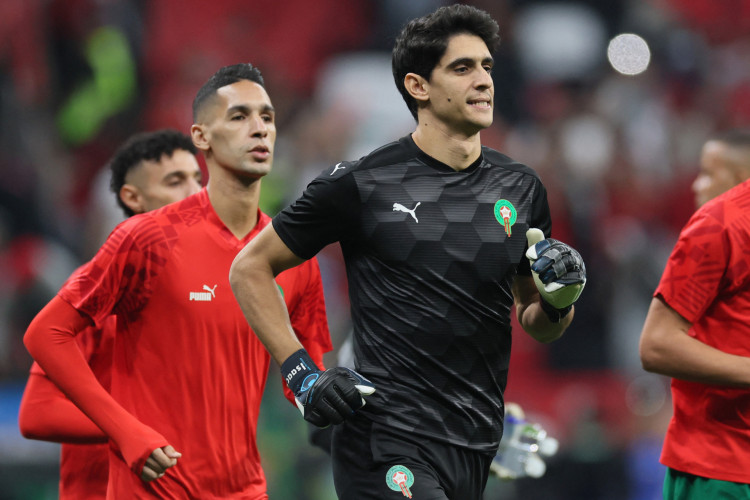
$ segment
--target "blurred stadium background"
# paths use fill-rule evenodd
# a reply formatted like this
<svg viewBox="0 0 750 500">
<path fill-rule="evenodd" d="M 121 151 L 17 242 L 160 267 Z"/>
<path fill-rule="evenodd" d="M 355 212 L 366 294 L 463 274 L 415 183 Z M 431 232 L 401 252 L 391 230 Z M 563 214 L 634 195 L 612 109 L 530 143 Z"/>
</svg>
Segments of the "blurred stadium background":
<svg viewBox="0 0 750 500">
<path fill-rule="evenodd" d="M 516 336 L 507 396 L 561 441 L 544 478 L 505 482 L 490 478 L 485 499 L 642 500 L 659 498 L 664 469 L 658 463 L 661 441 L 671 410 L 667 379 L 642 372 L 636 348 L 649 300 L 679 230 L 693 210 L 692 184 L 702 141 L 714 130 L 750 125 L 750 0 L 618 0 L 596 1 L 478 0 L 467 2 L 491 12 L 500 25 L 503 41 L 495 64 L 496 113 L 494 126 L 482 133 L 483 142 L 536 169 L 547 186 L 553 215 L 553 235 L 579 248 L 588 265 L 590 281 L 577 307 L 576 321 L 562 340 L 546 347 Z M 118 144 L 134 132 L 169 126 L 187 132 L 191 123 L 190 106 L 196 91 L 219 66 L 248 61 L 262 68 L 279 120 L 274 172 L 263 182 L 263 209 L 271 215 L 292 200 L 323 167 L 344 159 L 353 159 L 412 130 L 413 122 L 391 80 L 390 51 L 394 37 L 405 21 L 449 2 L 438 0 L 31 0 L 2 0 L 0 8 L 0 274 L 0 500 L 56 498 L 58 446 L 22 439 L 17 428 L 18 406 L 31 361 L 21 341 L 27 324 L 78 264 L 90 258 L 121 217 L 107 188 L 108 174 L 103 166 Z M 308 445 L 306 425 L 280 393 L 280 379 L 273 368 L 262 408 L 259 439 L 271 499 L 324 500 L 335 498 L 326 454 Z M 321 255 L 331 330 L 338 348 L 349 330 L 346 285 L 337 248 L 327 248 Z"/>
</svg>

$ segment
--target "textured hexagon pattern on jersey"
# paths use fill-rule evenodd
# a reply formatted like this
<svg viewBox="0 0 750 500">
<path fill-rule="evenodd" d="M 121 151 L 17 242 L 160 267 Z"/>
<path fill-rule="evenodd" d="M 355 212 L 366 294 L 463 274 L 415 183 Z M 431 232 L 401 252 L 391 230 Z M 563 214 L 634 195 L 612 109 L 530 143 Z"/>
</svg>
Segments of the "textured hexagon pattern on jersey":
<svg viewBox="0 0 750 500">
<path fill-rule="evenodd" d="M 528 274 L 525 232 L 531 226 L 549 232 L 550 222 L 545 189 L 533 170 L 485 147 L 480 158 L 468 168 L 458 172 L 422 153 L 408 136 L 334 172 L 330 169 L 312 182 L 301 199 L 274 219 L 274 228 L 297 255 L 312 255 L 331 241 L 340 241 L 347 269 L 355 335 L 354 347 L 358 370 L 378 387 L 362 411 L 373 419 L 416 434 L 478 449 L 491 450 L 498 445 L 502 430 L 502 394 L 506 384 L 511 344 L 510 310 L 513 302 L 511 286 L 518 271 Z M 516 215 L 511 227 L 497 219 L 494 208 L 500 199 Z"/>
</svg>

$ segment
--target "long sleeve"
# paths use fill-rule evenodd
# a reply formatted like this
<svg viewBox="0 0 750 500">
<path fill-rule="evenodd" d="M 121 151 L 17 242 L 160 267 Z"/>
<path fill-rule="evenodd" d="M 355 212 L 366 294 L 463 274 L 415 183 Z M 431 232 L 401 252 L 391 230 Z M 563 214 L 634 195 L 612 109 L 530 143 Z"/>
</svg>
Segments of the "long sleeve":
<svg viewBox="0 0 750 500">
<path fill-rule="evenodd" d="M 19 426 L 22 435 L 27 438 L 54 442 L 83 444 L 102 443 L 108 440 L 106 434 L 63 394 L 57 386 L 45 375 L 38 373 L 31 373 L 28 380 L 22 399 L 19 412 Z"/>
<path fill-rule="evenodd" d="M 75 335 L 90 324 L 89 319 L 59 297 L 55 297 L 40 312 L 30 324 L 24 337 L 26 347 L 48 376 L 63 392 L 73 402 L 116 443 L 129 466 L 136 474 L 140 474 L 146 460 L 153 450 L 168 445 L 166 439 L 154 430 L 140 422 L 117 403 L 107 391 L 99 384 L 75 342 Z"/>
</svg>

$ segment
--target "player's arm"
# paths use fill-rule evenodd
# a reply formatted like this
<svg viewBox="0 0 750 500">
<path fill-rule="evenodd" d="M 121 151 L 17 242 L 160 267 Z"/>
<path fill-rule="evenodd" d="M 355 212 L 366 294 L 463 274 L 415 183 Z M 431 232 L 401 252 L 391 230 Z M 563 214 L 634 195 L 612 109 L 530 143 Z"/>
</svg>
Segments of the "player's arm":
<svg viewBox="0 0 750 500">
<path fill-rule="evenodd" d="M 83 356 L 75 340 L 76 335 L 91 324 L 91 320 L 56 295 L 40 312 L 29 325 L 24 337 L 25 346 L 49 377 L 64 393 L 72 401 L 115 442 L 130 468 L 146 482 L 162 476 L 166 468 L 175 465 L 179 455 L 160 434 L 140 422 L 117 403 L 97 380 Z"/>
<path fill-rule="evenodd" d="M 642 365 L 645 370 L 680 379 L 708 384 L 728 385 L 746 387 L 750 387 L 750 358 L 726 353 L 704 343 L 687 334 L 692 324 L 658 297 L 652 299 L 641 335 L 639 349 Z"/>
<path fill-rule="evenodd" d="M 20 431 L 24 438 L 64 443 L 102 443 L 108 440 L 107 436 L 79 408 L 74 405 L 46 375 L 39 373 L 31 373 L 27 382 L 21 402 L 19 412 L 19 425 Z"/>
<path fill-rule="evenodd" d="M 375 390 L 369 382 L 352 370 L 339 367 L 323 371 L 317 366 L 295 335 L 286 306 L 274 280 L 280 272 L 300 264 L 305 261 L 292 252 L 275 231 L 273 224 L 269 224 L 238 253 L 230 269 L 230 284 L 240 307 L 252 329 L 281 368 L 282 375 L 295 396 L 297 404 L 305 419 L 321 427 L 341 422 L 365 404 L 360 394 L 370 394 Z"/>
<path fill-rule="evenodd" d="M 325 370 L 324 354 L 332 349 L 325 349 L 320 343 L 313 340 L 308 340 L 307 342 L 303 341 L 303 347 L 307 353 L 308 353 L 314 364 L 322 370 Z M 284 375 L 281 375 L 282 381 L 283 393 L 287 400 L 294 405 L 296 405 L 295 395 L 286 383 Z"/>
<path fill-rule="evenodd" d="M 278 236 L 270 223 L 238 253 L 230 269 L 229 279 L 234 294 L 248 322 L 273 358 L 281 365 L 287 358 L 303 347 L 293 330 L 288 311 L 274 279 L 279 273 L 305 262 L 291 251 Z"/>
<path fill-rule="evenodd" d="M 325 366 L 323 356 L 326 351 L 322 347 L 321 345 L 315 342 L 303 342 L 303 348 L 308 353 L 314 364 L 322 370 L 325 370 Z M 284 375 L 281 375 L 283 392 L 286 399 L 295 406 L 296 404 L 295 395 L 286 383 Z"/>
<path fill-rule="evenodd" d="M 545 343 L 551 342 L 561 337 L 564 332 L 571 323 L 574 315 L 574 308 L 557 322 L 553 322 L 543 308 L 541 296 L 532 277 L 517 275 L 512 287 L 517 318 L 523 329 L 537 341 Z"/>
</svg>

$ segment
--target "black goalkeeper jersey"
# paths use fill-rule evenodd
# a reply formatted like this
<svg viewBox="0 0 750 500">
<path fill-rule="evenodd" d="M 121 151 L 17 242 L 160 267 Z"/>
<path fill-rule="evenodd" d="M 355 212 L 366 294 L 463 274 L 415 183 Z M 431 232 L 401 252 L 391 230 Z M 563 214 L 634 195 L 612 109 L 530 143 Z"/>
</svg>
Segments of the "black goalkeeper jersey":
<svg viewBox="0 0 750 500">
<path fill-rule="evenodd" d="M 383 147 L 354 162 L 343 162 L 329 168 L 309 184 L 302 196 L 273 219 L 273 226 L 283 241 L 298 257 L 311 258 L 326 245 L 339 240 L 346 263 L 353 325 L 356 370 L 374 383 L 377 389 L 360 412 L 372 420 L 417 435 L 481 451 L 495 452 L 502 435 L 503 392 L 506 385 L 511 347 L 510 310 L 514 300 L 510 288 L 517 273 L 530 275 L 525 234 L 528 227 L 538 227 L 549 237 L 551 224 L 545 189 L 535 171 L 485 146 L 479 159 L 464 171 L 456 171 L 422 152 L 409 135 Z"/>
</svg>

